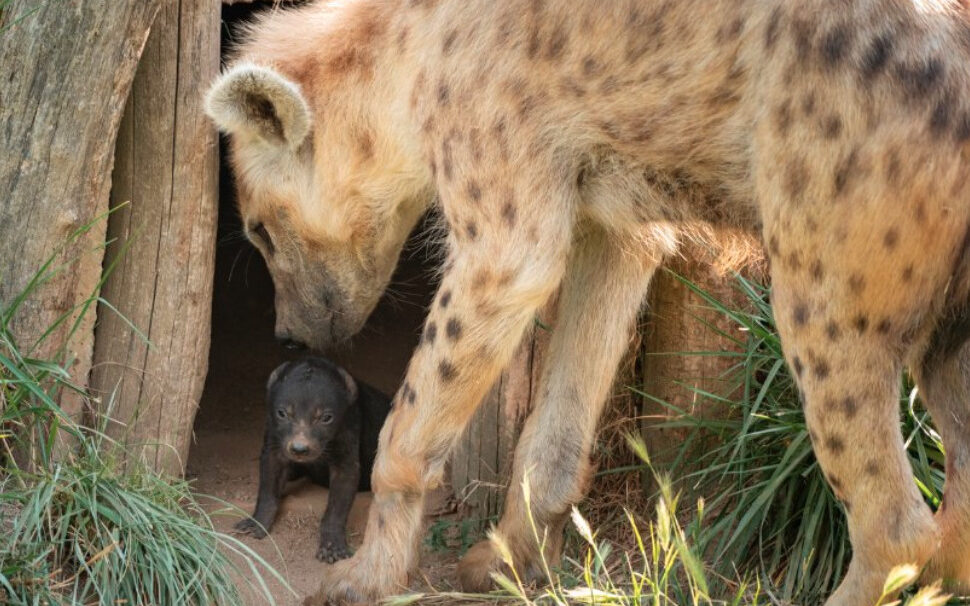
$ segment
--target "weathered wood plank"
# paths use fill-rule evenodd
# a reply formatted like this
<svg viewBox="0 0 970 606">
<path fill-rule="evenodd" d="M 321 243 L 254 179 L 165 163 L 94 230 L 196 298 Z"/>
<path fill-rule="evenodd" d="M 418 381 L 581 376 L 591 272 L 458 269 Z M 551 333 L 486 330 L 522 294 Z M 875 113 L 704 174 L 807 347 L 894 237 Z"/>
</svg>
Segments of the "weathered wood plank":
<svg viewBox="0 0 970 606">
<path fill-rule="evenodd" d="M 34 0 L 12 0 L 0 12 L 0 145 L 0 295 L 0 307 L 9 304 L 50 256 L 56 253 L 57 274 L 25 301 L 10 326 L 21 347 L 35 357 L 47 358 L 64 348 L 73 379 L 82 386 L 87 382 L 93 339 L 93 308 L 73 334 L 69 334 L 82 302 L 95 293 L 100 278 L 105 221 L 93 220 L 106 211 L 115 139 L 126 96 L 159 2 L 151 0 L 69 1 L 39 3 Z M 71 317 L 36 347 L 32 346 L 55 321 L 66 314 Z M 74 397 L 61 402 L 69 413 L 80 417 L 82 401 Z M 62 247 L 71 235 L 94 221 L 92 229 L 68 247 Z"/>
<path fill-rule="evenodd" d="M 219 71 L 219 3 L 182 1 L 165 4 L 151 32 L 128 103 L 118 142 L 112 204 L 130 203 L 111 216 L 108 230 L 110 259 L 127 247 L 104 287 L 103 296 L 147 337 L 151 345 L 114 314 L 104 314 L 96 332 L 95 365 L 91 383 L 103 394 L 102 410 L 109 412 L 113 422 L 108 431 L 158 469 L 181 474 L 189 448 L 192 425 L 206 374 L 208 358 L 218 190 L 218 152 L 216 134 L 202 111 L 203 92 Z"/>
</svg>

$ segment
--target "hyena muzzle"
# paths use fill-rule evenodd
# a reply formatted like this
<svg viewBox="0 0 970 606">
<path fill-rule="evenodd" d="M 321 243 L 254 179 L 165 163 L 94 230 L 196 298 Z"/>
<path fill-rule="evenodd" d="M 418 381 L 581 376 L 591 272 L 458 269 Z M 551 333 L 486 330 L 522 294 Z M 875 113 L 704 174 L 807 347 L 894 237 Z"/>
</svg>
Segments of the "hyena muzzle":
<svg viewBox="0 0 970 606">
<path fill-rule="evenodd" d="M 232 65 L 209 92 L 208 111 L 230 138 L 242 214 L 250 237 L 265 256 L 277 289 L 278 336 L 324 347 L 356 332 L 386 286 L 404 240 L 428 207 L 437 207 L 447 228 L 448 255 L 436 299 L 381 438 L 373 479 L 375 496 L 362 546 L 353 558 L 332 567 L 317 596 L 372 600 L 403 588 L 416 556 L 424 493 L 440 481 L 449 451 L 539 308 L 558 290 L 558 316 L 538 400 L 520 439 L 506 510 L 497 528 L 522 574 L 538 575 L 540 555 L 523 509 L 520 480 L 530 470 L 532 516 L 550 534 L 545 556 L 557 558 L 566 511 L 583 495 L 594 428 L 652 273 L 680 240 L 714 227 L 743 228 L 761 236 L 770 258 L 774 308 L 787 359 L 796 374 L 818 462 L 847 513 L 854 554 L 847 576 L 828 604 L 863 606 L 873 603 L 891 566 L 912 562 L 959 588 L 970 583 L 970 504 L 968 386 L 959 351 L 970 330 L 970 184 L 970 14 L 959 0 L 847 0 L 843 2 L 763 0 L 351 0 L 273 12 L 247 29 Z M 947 447 L 946 501 L 934 517 L 911 479 L 897 416 L 898 377 L 904 367 L 914 374 Z M 483 541 L 466 555 L 459 573 L 465 586 L 481 588 L 501 563 L 491 544 Z"/>
</svg>

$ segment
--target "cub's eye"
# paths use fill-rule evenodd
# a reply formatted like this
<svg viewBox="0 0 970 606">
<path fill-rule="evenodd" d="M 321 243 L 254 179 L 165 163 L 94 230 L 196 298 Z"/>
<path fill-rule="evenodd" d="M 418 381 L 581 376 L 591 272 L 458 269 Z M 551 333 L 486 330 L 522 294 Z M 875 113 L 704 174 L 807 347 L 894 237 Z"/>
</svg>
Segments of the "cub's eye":
<svg viewBox="0 0 970 606">
<path fill-rule="evenodd" d="M 278 418 L 283 419 L 285 419 L 287 415 L 285 410 L 283 408 L 279 408 L 276 412 Z"/>
<path fill-rule="evenodd" d="M 251 230 L 258 238 L 262 240 L 268 251 L 271 255 L 275 249 L 271 238 L 268 231 L 263 223 L 257 223 Z"/>
<path fill-rule="evenodd" d="M 327 425 L 333 422 L 335 416 L 331 413 L 324 413 L 321 418 L 320 421 L 322 424 Z"/>
</svg>

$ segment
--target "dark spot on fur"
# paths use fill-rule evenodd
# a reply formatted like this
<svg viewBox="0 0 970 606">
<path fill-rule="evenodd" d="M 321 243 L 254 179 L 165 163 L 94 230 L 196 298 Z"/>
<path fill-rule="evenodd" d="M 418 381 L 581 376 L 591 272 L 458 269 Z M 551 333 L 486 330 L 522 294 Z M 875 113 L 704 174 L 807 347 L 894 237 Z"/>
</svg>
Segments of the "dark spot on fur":
<svg viewBox="0 0 970 606">
<path fill-rule="evenodd" d="M 834 175 L 834 190 L 835 196 L 839 196 L 845 191 L 851 177 L 856 168 L 858 152 L 855 148 L 836 166 L 836 171 Z"/>
<path fill-rule="evenodd" d="M 791 104 L 790 100 L 786 100 L 777 107 L 775 111 L 775 124 L 779 134 L 783 136 L 787 135 L 792 121 L 791 108 Z"/>
<path fill-rule="evenodd" d="M 912 264 L 905 267 L 901 275 L 901 277 L 904 282 L 908 282 L 913 278 L 914 268 Z"/>
<path fill-rule="evenodd" d="M 970 139 L 970 112 L 965 112 L 957 119 L 954 131 L 954 135 L 956 139 L 957 143 L 963 143 Z"/>
<path fill-rule="evenodd" d="M 852 31 L 845 25 L 840 25 L 835 27 L 823 36 L 821 44 L 821 54 L 823 62 L 827 67 L 836 67 L 847 57 L 851 49 L 852 37 Z"/>
<path fill-rule="evenodd" d="M 584 76 L 590 77 L 595 75 L 599 72 L 601 68 L 597 62 L 595 58 L 590 55 L 586 55 L 583 60 L 582 65 L 582 71 Z"/>
<path fill-rule="evenodd" d="M 923 99 L 941 84 L 943 73 L 943 63 L 938 57 L 933 57 L 923 62 L 906 64 L 902 63 L 896 64 L 895 75 L 901 87 L 911 100 L 918 101 Z"/>
<path fill-rule="evenodd" d="M 815 259 L 812 263 L 810 268 L 811 278 L 816 282 L 820 282 L 824 276 L 824 270 L 821 262 L 819 259 Z"/>
<path fill-rule="evenodd" d="M 787 166 L 786 179 L 785 183 L 788 194 L 794 198 L 800 198 L 804 192 L 809 177 L 809 173 L 804 161 L 800 158 L 788 162 Z"/>
<path fill-rule="evenodd" d="M 796 374 L 796 376 L 800 378 L 802 376 L 804 368 L 803 364 L 799 356 L 793 356 L 792 362 L 793 368 Z"/>
<path fill-rule="evenodd" d="M 914 207 L 914 219 L 918 224 L 922 224 L 926 221 L 926 216 L 925 203 L 921 200 L 916 203 Z"/>
<path fill-rule="evenodd" d="M 838 324 L 833 321 L 829 321 L 826 326 L 826 334 L 829 339 L 833 341 L 837 340 L 840 336 L 841 332 L 838 326 Z"/>
<path fill-rule="evenodd" d="M 793 251 L 788 255 L 787 260 L 787 265 L 790 270 L 794 272 L 800 271 L 802 264 L 800 255 L 797 251 Z"/>
<path fill-rule="evenodd" d="M 473 221 L 469 221 L 466 226 L 467 233 L 470 240 L 476 240 L 478 236 L 478 231 L 477 224 Z"/>
<path fill-rule="evenodd" d="M 457 372 L 453 364 L 449 360 L 445 359 L 440 362 L 438 368 L 438 372 L 441 379 L 446 382 L 452 381 L 456 377 Z"/>
<path fill-rule="evenodd" d="M 879 463 L 876 459 L 871 459 L 865 464 L 864 471 L 868 476 L 873 477 L 879 476 L 881 472 L 881 468 Z"/>
<path fill-rule="evenodd" d="M 768 251 L 771 256 L 777 256 L 779 253 L 779 242 L 777 236 L 773 235 L 769 238 L 768 247 Z"/>
<path fill-rule="evenodd" d="M 457 318 L 453 317 L 448 320 L 446 327 L 446 333 L 449 339 L 456 342 L 460 337 L 462 332 L 462 326 L 460 321 Z"/>
<path fill-rule="evenodd" d="M 937 137 L 941 137 L 946 133 L 953 118 L 954 106 L 954 100 L 951 94 L 945 94 L 936 104 L 930 116 L 929 127 L 931 133 Z"/>
<path fill-rule="evenodd" d="M 433 344 L 435 340 L 437 332 L 437 328 L 435 322 L 429 322 L 425 328 L 424 337 L 425 342 Z"/>
<path fill-rule="evenodd" d="M 450 89 L 447 84 L 443 83 L 439 83 L 438 92 L 438 104 L 441 106 L 445 106 L 449 104 L 450 98 Z"/>
<path fill-rule="evenodd" d="M 796 18 L 792 21 L 791 26 L 794 47 L 797 60 L 803 66 L 807 63 L 812 49 L 812 42 L 815 32 L 815 23 L 805 19 Z"/>
<path fill-rule="evenodd" d="M 891 228 L 885 232 L 883 240 L 883 244 L 886 249 L 891 250 L 895 248 L 898 242 L 899 235 L 897 229 Z"/>
<path fill-rule="evenodd" d="M 861 314 L 852 319 L 852 325 L 860 334 L 865 332 L 868 327 L 869 321 L 867 316 Z"/>
<path fill-rule="evenodd" d="M 830 435 L 826 437 L 825 444 L 826 448 L 831 452 L 836 455 L 840 454 L 844 451 L 845 447 L 844 441 L 839 437 L 835 435 Z"/>
<path fill-rule="evenodd" d="M 516 207 L 512 201 L 507 201 L 504 205 L 501 212 L 503 220 L 509 228 L 514 227 L 516 220 Z"/>
<path fill-rule="evenodd" d="M 802 110 L 806 117 L 810 116 L 814 113 L 816 102 L 815 92 L 809 92 L 803 97 L 802 102 Z"/>
<path fill-rule="evenodd" d="M 559 58 L 563 52 L 568 42 L 568 32 L 562 27 L 558 27 L 553 33 L 549 41 L 546 53 L 546 59 L 553 60 Z"/>
<path fill-rule="evenodd" d="M 454 48 L 457 37 L 457 30 L 453 28 L 449 32 L 443 41 L 442 50 L 443 55 L 449 55 Z"/>
<path fill-rule="evenodd" d="M 796 305 L 793 311 L 793 320 L 796 326 L 804 326 L 807 322 L 809 314 L 808 306 L 803 303 L 801 303 Z"/>
<path fill-rule="evenodd" d="M 781 15 L 781 9 L 777 7 L 771 13 L 765 29 L 764 40 L 764 46 L 765 50 L 771 50 L 776 44 L 780 27 Z"/>
<path fill-rule="evenodd" d="M 858 411 L 858 407 L 855 399 L 851 396 L 847 396 L 841 401 L 841 406 L 843 414 L 850 419 L 855 417 Z"/>
<path fill-rule="evenodd" d="M 878 36 L 871 41 L 863 54 L 860 67 L 863 78 L 868 80 L 873 78 L 884 70 L 892 53 L 895 42 L 892 34 L 888 32 Z"/>
<path fill-rule="evenodd" d="M 451 290 L 447 290 L 442 293 L 439 302 L 440 308 L 447 308 L 450 302 L 452 293 L 451 294 Z"/>
<path fill-rule="evenodd" d="M 827 379 L 830 373 L 830 368 L 828 364 L 825 360 L 817 360 L 814 364 L 813 369 L 813 373 L 817 379 L 822 380 Z"/>
<path fill-rule="evenodd" d="M 469 197 L 476 202 L 480 201 L 482 196 L 482 192 L 477 182 L 471 179 L 466 186 L 466 191 Z"/>
<path fill-rule="evenodd" d="M 851 292 L 856 295 L 860 294 L 865 287 L 865 280 L 863 276 L 854 272 L 848 279 L 848 285 Z"/>
<path fill-rule="evenodd" d="M 841 117 L 833 113 L 823 120 L 823 134 L 825 138 L 830 140 L 835 139 L 841 134 L 842 128 L 842 122 Z"/>
<path fill-rule="evenodd" d="M 882 335 L 887 335 L 891 328 L 891 322 L 887 319 L 882 319 L 875 327 L 876 332 Z"/>
</svg>

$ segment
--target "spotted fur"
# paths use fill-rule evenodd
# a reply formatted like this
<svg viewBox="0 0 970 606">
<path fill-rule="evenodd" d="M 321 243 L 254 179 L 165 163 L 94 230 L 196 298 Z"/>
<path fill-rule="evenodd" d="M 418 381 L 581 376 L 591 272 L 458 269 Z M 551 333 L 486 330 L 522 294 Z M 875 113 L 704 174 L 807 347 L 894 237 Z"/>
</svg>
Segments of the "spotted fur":
<svg viewBox="0 0 970 606">
<path fill-rule="evenodd" d="M 496 531 L 506 540 L 521 573 L 542 576 L 518 485 L 529 468 L 534 519 L 550 532 L 546 555 L 557 558 L 566 511 L 584 494 L 593 430 L 653 270 L 687 238 L 709 241 L 716 227 L 762 236 L 770 256 L 774 309 L 788 359 L 794 367 L 818 461 L 847 512 L 855 559 L 829 605 L 873 604 L 892 565 L 914 562 L 959 587 L 970 582 L 970 500 L 966 372 L 957 354 L 970 331 L 970 27 L 964 3 L 954 0 L 857 0 L 840 3 L 737 0 L 349 0 L 274 12 L 248 29 L 233 65 L 210 92 L 210 114 L 230 133 L 242 215 L 252 239 L 265 255 L 277 289 L 277 330 L 280 336 L 325 346 L 356 333 L 385 288 L 406 236 L 427 209 L 436 205 L 446 225 L 448 250 L 440 290 L 383 436 L 373 479 L 376 493 L 364 542 L 352 560 L 333 567 L 317 595 L 371 600 L 403 588 L 414 560 L 424 493 L 440 481 L 448 453 L 539 308 L 559 289 L 559 313 L 538 402 L 523 431 L 505 513 Z M 934 518 L 912 482 L 896 414 L 898 375 L 907 366 L 916 375 L 947 445 L 946 504 Z M 487 541 L 472 548 L 459 569 L 465 586 L 483 588 L 501 561 Z"/>
</svg>

